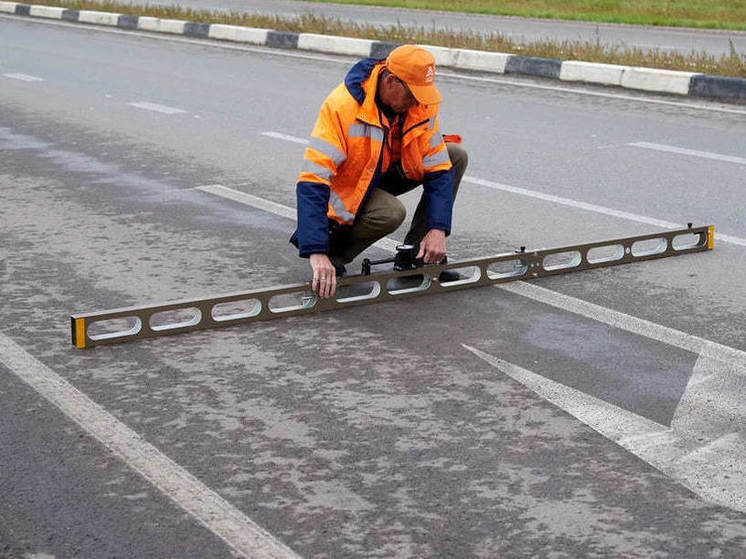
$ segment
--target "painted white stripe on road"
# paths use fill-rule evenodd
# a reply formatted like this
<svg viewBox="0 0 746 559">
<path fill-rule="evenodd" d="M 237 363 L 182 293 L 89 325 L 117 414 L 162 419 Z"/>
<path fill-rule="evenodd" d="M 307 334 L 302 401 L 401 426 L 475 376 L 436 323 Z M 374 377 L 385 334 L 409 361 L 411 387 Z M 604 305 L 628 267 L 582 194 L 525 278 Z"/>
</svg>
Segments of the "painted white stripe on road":
<svg viewBox="0 0 746 559">
<path fill-rule="evenodd" d="M 272 213 L 292 220 L 297 222 L 297 213 L 295 209 L 249 194 L 226 187 L 222 185 L 206 185 L 195 188 L 198 190 L 228 199 Z M 401 243 L 389 238 L 381 238 L 372 245 L 385 250 L 394 251 L 396 247 Z"/>
<path fill-rule="evenodd" d="M 219 184 L 197 186 L 195 189 L 205 192 L 265 211 L 288 219 L 297 220 L 296 210 L 287 206 L 246 193 L 241 191 L 235 190 Z"/>
<path fill-rule="evenodd" d="M 194 517 L 241 556 L 248 558 L 295 558 L 299 556 L 184 469 L 138 435 L 44 364 L 40 362 L 9 338 L 0 333 L 0 361 L 12 372 L 60 410 L 93 437 L 119 456 L 128 466 L 135 470 L 188 513 Z"/>
<path fill-rule="evenodd" d="M 483 186 L 489 188 L 571 207 L 610 216 L 669 229 L 683 229 L 684 225 L 615 209 L 539 192 L 469 176 L 464 176 L 462 181 Z M 746 239 L 720 233 L 716 231 L 715 236 L 716 240 L 746 247 Z"/>
<path fill-rule="evenodd" d="M 632 333 L 736 366 L 746 377 L 746 352 L 689 334 L 617 311 L 537 286 L 532 283 L 517 281 L 495 286 L 498 288 Z M 200 186 L 195 189 L 266 211 L 295 221 L 297 218 L 296 209 L 217 184 Z M 378 241 L 375 246 L 385 250 L 394 251 L 399 242 L 387 237 Z"/>
<path fill-rule="evenodd" d="M 550 202 L 575 208 L 651 225 L 668 229 L 683 229 L 684 225 L 601 206 L 518 187 L 466 175 L 462 178 L 462 182 L 466 182 L 497 190 Z M 275 132 L 270 131 L 261 133 L 263 135 L 300 144 L 309 144 L 308 140 Z M 746 247 L 746 239 L 720 233 L 716 230 L 715 235 L 716 240 Z"/>
<path fill-rule="evenodd" d="M 270 131 L 260 133 L 263 134 L 262 135 L 278 139 L 292 142 L 307 145 L 309 144 L 309 140 L 288 135 Z"/>
<path fill-rule="evenodd" d="M 632 142 L 625 145 L 641 148 L 659 151 L 702 158 L 746 165 L 746 158 L 739 157 L 720 154 L 711 152 L 707 152 L 654 143 L 644 142 Z"/>
<path fill-rule="evenodd" d="M 185 113 L 186 111 L 181 109 L 158 104 L 154 103 L 146 102 L 131 102 L 127 105 L 138 108 L 162 113 L 167 114 L 172 114 Z"/>
<path fill-rule="evenodd" d="M 711 438 L 698 431 L 692 432 L 680 429 L 675 423 L 670 428 L 575 389 L 559 383 L 462 343 L 464 348 L 505 374 L 533 391 L 541 397 L 567 412 L 605 437 L 613 441 L 677 481 L 705 499 L 746 513 L 746 441 L 741 433 L 733 432 Z M 681 401 L 686 401 L 688 392 L 693 383 L 691 379 Z M 696 412 L 706 417 L 709 410 L 700 408 Z"/>
<path fill-rule="evenodd" d="M 35 82 L 44 81 L 44 79 L 39 77 L 34 76 L 20 73 L 6 73 L 2 76 L 12 79 L 29 82 Z"/>
</svg>

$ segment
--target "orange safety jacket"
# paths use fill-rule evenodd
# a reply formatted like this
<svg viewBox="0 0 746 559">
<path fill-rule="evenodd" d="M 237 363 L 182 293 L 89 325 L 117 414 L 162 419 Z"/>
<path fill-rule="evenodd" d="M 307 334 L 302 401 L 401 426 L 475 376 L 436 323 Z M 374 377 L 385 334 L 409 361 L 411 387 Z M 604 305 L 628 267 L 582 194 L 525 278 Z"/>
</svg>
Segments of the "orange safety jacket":
<svg viewBox="0 0 746 559">
<path fill-rule="evenodd" d="M 382 171 L 383 148 L 388 134 L 387 121 L 375 102 L 379 75 L 386 61 L 369 58 L 357 63 L 346 76 L 345 82 L 333 90 L 323 103 L 304 155 L 304 164 L 297 183 L 298 227 L 290 241 L 299 248 L 300 255 L 305 257 L 315 253 L 328 253 L 329 222 L 350 226 L 370 191 L 378 185 Z M 427 202 L 427 229 L 438 228 L 450 233 L 453 198 L 453 175 L 447 149 L 438 128 L 437 105 L 416 105 L 408 110 L 405 117 L 401 145 L 401 168 L 407 178 L 423 184 Z"/>
</svg>

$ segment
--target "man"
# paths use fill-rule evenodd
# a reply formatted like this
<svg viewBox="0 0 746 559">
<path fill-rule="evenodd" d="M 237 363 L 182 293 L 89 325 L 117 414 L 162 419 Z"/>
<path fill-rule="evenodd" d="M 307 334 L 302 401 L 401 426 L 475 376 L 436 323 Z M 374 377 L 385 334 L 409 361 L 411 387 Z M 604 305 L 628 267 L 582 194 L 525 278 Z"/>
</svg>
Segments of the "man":
<svg viewBox="0 0 746 559">
<path fill-rule="evenodd" d="M 450 232 L 453 201 L 467 164 L 466 151 L 454 142 L 446 144 L 438 129 L 438 107 L 441 97 L 435 85 L 435 60 L 429 52 L 412 44 L 395 48 L 386 59 L 363 59 L 350 70 L 345 79 L 324 101 L 304 156 L 304 165 L 297 182 L 298 227 L 290 241 L 298 247 L 300 256 L 309 258 L 313 273 L 312 290 L 325 298 L 335 295 L 337 278 L 346 272 L 344 266 L 377 240 L 396 230 L 405 218 L 405 207 L 396 197 L 422 184 L 424 190 L 404 243 L 419 246 L 417 257 L 428 263 L 441 263 L 446 257 L 446 237 Z"/>
</svg>

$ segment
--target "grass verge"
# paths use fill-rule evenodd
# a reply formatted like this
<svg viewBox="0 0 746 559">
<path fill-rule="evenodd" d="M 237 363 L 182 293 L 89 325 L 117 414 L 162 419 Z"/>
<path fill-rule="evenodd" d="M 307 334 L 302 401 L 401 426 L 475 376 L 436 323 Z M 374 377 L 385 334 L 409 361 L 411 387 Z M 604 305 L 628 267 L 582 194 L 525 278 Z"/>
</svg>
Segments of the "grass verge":
<svg viewBox="0 0 746 559">
<path fill-rule="evenodd" d="M 155 17 L 273 29 L 280 31 L 304 32 L 353 37 L 400 43 L 414 43 L 527 55 L 566 60 L 574 60 L 687 71 L 709 74 L 746 78 L 746 54 L 738 53 L 732 45 L 729 55 L 714 56 L 702 51 L 694 51 L 684 54 L 659 50 L 645 51 L 624 46 L 607 46 L 598 41 L 543 41 L 520 43 L 498 33 L 487 35 L 466 31 L 445 31 L 423 26 L 417 28 L 402 25 L 378 26 L 362 23 L 349 23 L 336 19 L 313 14 L 292 18 L 254 14 L 190 9 L 176 6 L 157 6 L 122 3 L 111 0 L 42 0 L 44 4 L 78 10 L 96 10 Z"/>
<path fill-rule="evenodd" d="M 434 10 L 527 17 L 666 26 L 746 30 L 746 1 L 742 0 L 305 0 L 313 2 L 324 2 Z"/>
</svg>

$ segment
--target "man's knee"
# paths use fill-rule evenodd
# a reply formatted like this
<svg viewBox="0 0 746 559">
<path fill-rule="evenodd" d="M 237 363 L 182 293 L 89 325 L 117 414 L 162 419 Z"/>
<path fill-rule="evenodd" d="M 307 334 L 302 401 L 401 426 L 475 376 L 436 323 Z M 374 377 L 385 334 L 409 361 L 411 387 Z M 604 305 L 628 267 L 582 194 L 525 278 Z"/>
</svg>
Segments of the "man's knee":
<svg viewBox="0 0 746 559">
<path fill-rule="evenodd" d="M 361 217 L 358 223 L 358 227 L 362 235 L 367 236 L 384 236 L 396 230 L 404 220 L 406 216 L 406 210 L 403 204 L 394 196 L 388 193 L 384 192 L 375 191 L 373 196 Z"/>
<path fill-rule="evenodd" d="M 403 204 L 398 199 L 394 198 L 386 209 L 385 215 L 381 216 L 381 227 L 386 230 L 386 234 L 394 232 L 402 223 L 406 216 L 406 210 Z"/>
</svg>

